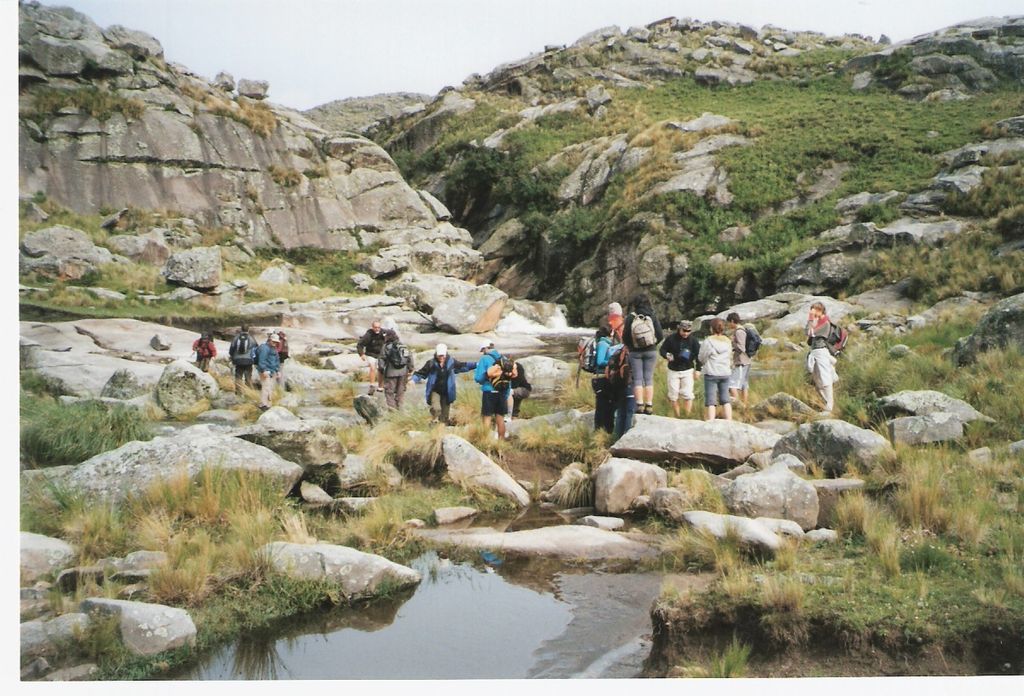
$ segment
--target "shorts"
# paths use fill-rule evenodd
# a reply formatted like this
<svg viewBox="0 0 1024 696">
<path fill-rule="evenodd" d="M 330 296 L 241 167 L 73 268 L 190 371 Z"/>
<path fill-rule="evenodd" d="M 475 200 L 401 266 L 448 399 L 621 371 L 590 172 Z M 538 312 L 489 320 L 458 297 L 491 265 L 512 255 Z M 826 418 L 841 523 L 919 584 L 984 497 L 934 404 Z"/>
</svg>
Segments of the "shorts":
<svg viewBox="0 0 1024 696">
<path fill-rule="evenodd" d="M 694 400 L 694 369 L 679 371 L 668 370 L 667 375 L 667 396 L 669 401 L 677 401 L 681 395 L 683 400 L 690 401 Z"/>
<path fill-rule="evenodd" d="M 657 361 L 657 352 L 651 348 L 651 350 L 631 352 L 629 356 L 630 367 L 632 372 L 633 382 L 633 387 L 649 386 L 653 386 L 653 379 L 654 371 Z"/>
<path fill-rule="evenodd" d="M 508 414 L 508 391 L 500 392 L 489 391 L 487 392 L 482 392 L 481 405 L 481 415 L 485 417 L 499 415 L 503 416 Z"/>
<path fill-rule="evenodd" d="M 711 376 L 704 374 L 704 384 L 705 406 L 712 406 L 723 405 L 731 403 L 728 390 L 730 380 L 730 376 Z"/>
<path fill-rule="evenodd" d="M 729 388 L 739 390 L 747 389 L 749 386 L 749 377 L 750 365 L 748 364 L 734 367 L 730 379 Z"/>
</svg>

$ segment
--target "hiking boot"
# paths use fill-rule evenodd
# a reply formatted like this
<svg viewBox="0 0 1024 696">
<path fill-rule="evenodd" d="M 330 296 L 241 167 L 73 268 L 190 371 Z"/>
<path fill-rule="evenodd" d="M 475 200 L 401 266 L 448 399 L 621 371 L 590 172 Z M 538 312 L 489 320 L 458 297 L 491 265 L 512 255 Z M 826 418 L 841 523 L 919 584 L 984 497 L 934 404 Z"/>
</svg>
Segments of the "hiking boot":
<svg viewBox="0 0 1024 696">
<path fill-rule="evenodd" d="M 652 415 L 653 413 L 653 405 L 651 404 L 646 404 L 643 406 L 642 413 L 645 415 Z"/>
</svg>

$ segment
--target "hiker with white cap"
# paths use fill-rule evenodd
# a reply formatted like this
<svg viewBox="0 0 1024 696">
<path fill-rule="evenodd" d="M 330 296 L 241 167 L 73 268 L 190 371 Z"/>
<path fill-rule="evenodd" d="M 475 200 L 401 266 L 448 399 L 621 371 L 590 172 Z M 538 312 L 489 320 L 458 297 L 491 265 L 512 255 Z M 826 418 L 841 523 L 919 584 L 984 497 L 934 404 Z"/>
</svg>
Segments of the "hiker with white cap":
<svg viewBox="0 0 1024 696">
<path fill-rule="evenodd" d="M 474 378 L 477 383 L 481 385 L 481 417 L 484 425 L 489 431 L 493 420 L 497 422 L 497 438 L 502 439 L 506 438 L 505 420 L 504 416 L 508 414 L 508 403 L 512 380 L 517 376 L 515 364 L 510 358 L 501 355 L 494 347 L 493 341 L 485 341 L 480 347 L 480 351 L 483 355 L 477 363 Z"/>
<path fill-rule="evenodd" d="M 259 346 L 256 352 L 256 365 L 260 380 L 261 388 L 260 410 L 265 411 L 270 408 L 274 386 L 277 382 L 277 376 L 280 370 L 280 358 L 278 352 L 280 344 L 280 337 L 275 333 L 271 333 L 266 342 Z"/>
<path fill-rule="evenodd" d="M 417 384 L 426 379 L 425 398 L 433 420 L 448 425 L 453 425 L 450 416 L 450 406 L 456 399 L 456 374 L 476 370 L 477 362 L 464 363 L 448 355 L 448 347 L 440 342 L 436 347 L 434 354 L 420 369 L 413 373 L 413 381 Z"/>
</svg>

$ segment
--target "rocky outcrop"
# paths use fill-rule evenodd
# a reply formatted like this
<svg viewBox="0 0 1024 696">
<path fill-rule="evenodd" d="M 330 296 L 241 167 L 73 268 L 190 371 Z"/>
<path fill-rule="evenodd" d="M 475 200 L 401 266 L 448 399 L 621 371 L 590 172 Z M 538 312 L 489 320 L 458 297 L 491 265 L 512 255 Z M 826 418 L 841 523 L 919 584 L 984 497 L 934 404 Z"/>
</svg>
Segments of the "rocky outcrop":
<svg viewBox="0 0 1024 696">
<path fill-rule="evenodd" d="M 363 97 L 355 97 L 332 101 L 306 110 L 303 114 L 326 130 L 333 132 L 349 132 L 364 133 L 381 121 L 413 113 L 421 109 L 431 100 L 431 96 L 417 93 L 395 92 Z"/>
<path fill-rule="evenodd" d="M 454 435 L 446 435 L 442 441 L 442 454 L 448 477 L 455 483 L 468 489 L 481 488 L 507 498 L 524 508 L 530 501 L 529 493 L 503 469 L 464 439 Z"/>
<path fill-rule="evenodd" d="M 417 571 L 374 554 L 365 553 L 348 547 L 328 544 L 300 544 L 285 542 L 273 542 L 263 547 L 262 551 L 276 570 L 296 578 L 310 580 L 325 580 L 336 584 L 345 600 L 350 601 L 370 598 L 379 592 L 385 585 L 393 589 L 401 589 L 416 586 L 422 578 Z"/>
<path fill-rule="evenodd" d="M 238 437 L 271 450 L 287 461 L 293 462 L 307 469 L 342 463 L 345 457 L 345 450 L 337 438 L 337 426 L 325 421 L 312 422 L 296 419 L 289 422 L 263 423 L 259 422 L 240 433 Z"/>
<path fill-rule="evenodd" d="M 996 304 L 991 310 L 982 317 L 974 333 L 957 341 L 954 351 L 954 359 L 960 365 L 972 364 L 982 352 L 1014 345 L 1024 349 L 1024 292 L 1005 299 Z"/>
<path fill-rule="evenodd" d="M 640 495 L 649 495 L 657 489 L 665 486 L 667 482 L 667 475 L 664 469 L 655 465 L 633 460 L 613 457 L 599 466 L 594 475 L 594 507 L 598 513 L 615 515 L 624 513 L 631 510 L 633 501 Z"/>
<path fill-rule="evenodd" d="M 117 619 L 121 641 L 132 654 L 146 656 L 181 647 L 195 645 L 197 630 L 192 618 L 185 610 L 164 605 L 105 598 L 91 598 L 81 601 L 80 610 L 91 616 L 109 616 Z"/>
<path fill-rule="evenodd" d="M 848 462 L 853 462 L 864 471 L 870 471 L 879 464 L 894 458 L 895 454 L 890 444 L 876 432 L 860 428 L 844 421 L 833 419 L 824 419 L 799 426 L 796 432 L 784 436 L 773 446 L 772 457 L 790 453 L 805 462 L 816 462 L 826 471 L 834 475 L 841 475 L 846 469 Z"/>
<path fill-rule="evenodd" d="M 779 439 L 778 434 L 736 421 L 701 421 L 686 419 L 682 420 L 656 416 L 637 416 L 635 426 L 624 434 L 610 449 L 616 457 L 636 458 L 647 461 L 692 464 L 704 464 L 723 470 L 742 463 L 755 452 L 771 450 Z"/>
</svg>

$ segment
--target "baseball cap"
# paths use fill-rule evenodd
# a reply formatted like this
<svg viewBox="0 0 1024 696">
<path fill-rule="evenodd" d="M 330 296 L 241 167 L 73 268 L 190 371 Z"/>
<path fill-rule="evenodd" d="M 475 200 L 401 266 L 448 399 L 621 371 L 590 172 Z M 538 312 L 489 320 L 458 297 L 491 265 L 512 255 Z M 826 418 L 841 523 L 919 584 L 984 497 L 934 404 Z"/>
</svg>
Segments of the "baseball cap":
<svg viewBox="0 0 1024 696">
<path fill-rule="evenodd" d="M 484 341 L 480 346 L 479 350 L 482 352 L 494 347 L 493 341 Z"/>
<path fill-rule="evenodd" d="M 447 355 L 447 346 L 443 343 L 438 343 L 435 349 L 435 355 L 442 356 Z"/>
<path fill-rule="evenodd" d="M 279 342 L 280 340 L 280 336 L 276 333 L 271 333 L 268 338 L 269 341 L 275 342 Z"/>
<path fill-rule="evenodd" d="M 613 302 L 608 305 L 608 315 L 617 315 L 622 316 L 623 312 L 621 304 L 617 302 Z"/>
</svg>

